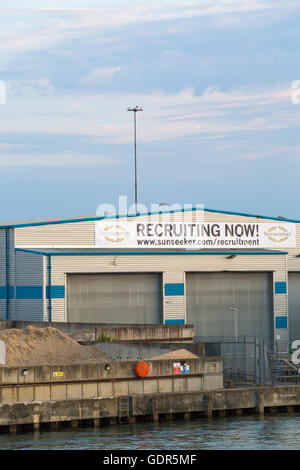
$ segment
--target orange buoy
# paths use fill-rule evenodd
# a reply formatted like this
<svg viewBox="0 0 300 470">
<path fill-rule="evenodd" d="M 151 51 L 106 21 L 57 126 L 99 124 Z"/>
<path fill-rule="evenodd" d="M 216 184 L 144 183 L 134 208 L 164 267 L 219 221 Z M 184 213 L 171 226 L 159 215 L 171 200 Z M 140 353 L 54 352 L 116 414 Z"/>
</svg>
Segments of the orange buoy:
<svg viewBox="0 0 300 470">
<path fill-rule="evenodd" d="M 137 376 L 142 378 L 147 376 L 147 375 L 149 371 L 149 364 L 144 361 L 138 361 L 134 366 L 134 371 L 136 375 Z"/>
</svg>

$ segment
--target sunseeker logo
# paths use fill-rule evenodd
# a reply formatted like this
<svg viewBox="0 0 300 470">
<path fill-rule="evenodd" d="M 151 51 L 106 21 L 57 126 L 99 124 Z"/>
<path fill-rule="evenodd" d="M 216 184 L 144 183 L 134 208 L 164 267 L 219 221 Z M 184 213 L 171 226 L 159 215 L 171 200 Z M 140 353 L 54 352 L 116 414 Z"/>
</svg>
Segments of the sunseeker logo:
<svg viewBox="0 0 300 470">
<path fill-rule="evenodd" d="M 103 235 L 106 240 L 113 243 L 118 243 L 124 240 L 128 234 L 125 227 L 123 227 L 119 225 L 116 225 L 112 224 L 114 225 L 109 225 L 104 228 L 103 231 Z"/>
<path fill-rule="evenodd" d="M 274 226 L 270 228 L 269 228 L 267 232 L 265 232 L 265 236 L 271 241 L 275 243 L 282 243 L 286 241 L 291 235 L 292 237 L 292 233 L 287 230 L 288 229 L 283 226 Z"/>
</svg>

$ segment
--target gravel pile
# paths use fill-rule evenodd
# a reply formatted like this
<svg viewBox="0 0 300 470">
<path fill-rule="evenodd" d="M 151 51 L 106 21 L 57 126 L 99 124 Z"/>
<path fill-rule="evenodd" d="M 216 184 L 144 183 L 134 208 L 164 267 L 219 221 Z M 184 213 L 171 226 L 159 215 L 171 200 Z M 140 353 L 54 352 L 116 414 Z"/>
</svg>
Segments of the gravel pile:
<svg viewBox="0 0 300 470">
<path fill-rule="evenodd" d="M 9 329 L 0 331 L 0 340 L 4 342 L 6 346 L 6 366 L 33 365 L 68 364 L 75 364 L 93 362 L 103 362 L 111 360 L 105 353 L 103 353 L 93 346 L 82 346 L 79 343 L 57 329 L 51 327 L 43 328 L 37 328 L 29 326 L 25 329 Z"/>
<path fill-rule="evenodd" d="M 149 360 L 162 360 L 173 359 L 180 360 L 198 358 L 198 356 L 191 352 L 185 349 L 181 349 L 173 351 L 172 351 L 161 355 L 150 358 Z"/>
</svg>

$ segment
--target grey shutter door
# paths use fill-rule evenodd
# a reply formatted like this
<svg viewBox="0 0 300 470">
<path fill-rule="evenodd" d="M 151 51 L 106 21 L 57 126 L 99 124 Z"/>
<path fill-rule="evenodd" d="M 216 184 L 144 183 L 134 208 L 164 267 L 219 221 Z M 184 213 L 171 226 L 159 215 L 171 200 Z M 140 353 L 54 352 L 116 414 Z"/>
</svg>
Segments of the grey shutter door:
<svg viewBox="0 0 300 470">
<path fill-rule="evenodd" d="M 235 313 L 230 311 L 231 307 L 237 308 L 237 326 L 238 336 L 244 335 L 262 337 L 271 346 L 273 339 L 272 276 L 263 272 L 236 272 L 208 273 L 186 273 L 187 311 L 187 323 L 195 325 L 195 335 L 202 337 L 218 337 L 223 336 L 235 338 Z"/>
<path fill-rule="evenodd" d="M 290 272 L 288 275 L 288 302 L 289 314 L 288 312 L 289 320 L 289 341 L 290 343 L 296 340 L 300 340 L 300 272 Z"/>
<path fill-rule="evenodd" d="M 162 281 L 161 274 L 157 273 L 118 273 L 114 274 L 71 274 L 67 275 L 67 307 L 68 321 L 74 322 L 149 324 L 157 324 L 162 323 Z"/>
</svg>

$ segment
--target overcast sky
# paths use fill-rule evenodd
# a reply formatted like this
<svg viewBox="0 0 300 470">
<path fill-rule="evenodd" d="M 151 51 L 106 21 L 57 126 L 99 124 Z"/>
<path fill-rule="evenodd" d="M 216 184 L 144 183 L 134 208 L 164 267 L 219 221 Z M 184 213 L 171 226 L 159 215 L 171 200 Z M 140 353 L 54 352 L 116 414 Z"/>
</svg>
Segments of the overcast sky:
<svg viewBox="0 0 300 470">
<path fill-rule="evenodd" d="M 300 78 L 300 0 L 193 0 L 189 1 L 149 0 L 78 0 L 34 1 L 2 0 L 0 11 L 0 80 L 6 84 L 6 104 L 0 104 L 0 163 L 1 221 L 96 214 L 98 203 L 117 203 L 118 195 L 127 195 L 131 204 L 134 196 L 133 135 L 133 115 L 125 110 L 130 106 L 143 104 L 145 111 L 138 114 L 138 168 L 139 200 L 148 206 L 155 203 L 203 204 L 209 208 L 300 218 L 300 105 L 292 103 L 292 83 Z"/>
</svg>

